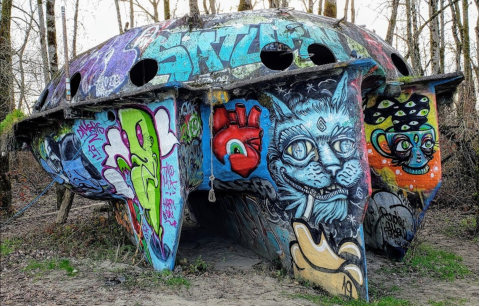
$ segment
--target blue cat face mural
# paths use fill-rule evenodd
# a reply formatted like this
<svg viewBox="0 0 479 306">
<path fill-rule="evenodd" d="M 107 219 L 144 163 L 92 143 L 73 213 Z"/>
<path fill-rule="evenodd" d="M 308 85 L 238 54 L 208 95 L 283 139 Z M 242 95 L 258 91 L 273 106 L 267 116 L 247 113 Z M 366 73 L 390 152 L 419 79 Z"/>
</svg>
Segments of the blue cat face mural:
<svg viewBox="0 0 479 306">
<path fill-rule="evenodd" d="M 346 72 L 338 82 L 333 93 L 329 90 L 336 84 L 334 80 L 323 81 L 318 84 L 304 84 L 300 86 L 307 86 L 306 91 L 298 89 L 294 93 L 284 92 L 279 88 L 277 92 L 282 95 L 283 99 L 270 95 L 274 102 L 275 115 L 273 143 L 269 148 L 269 170 L 278 186 L 282 200 L 289 203 L 285 209 L 294 211 L 294 217 L 299 218 L 312 219 L 316 225 L 320 223 L 330 223 L 336 220 L 341 221 L 346 218 L 348 211 L 348 198 L 356 193 L 360 179 L 363 173 L 359 159 L 355 134 L 354 120 L 348 108 L 348 73 Z M 305 91 L 308 95 L 302 95 Z"/>
</svg>

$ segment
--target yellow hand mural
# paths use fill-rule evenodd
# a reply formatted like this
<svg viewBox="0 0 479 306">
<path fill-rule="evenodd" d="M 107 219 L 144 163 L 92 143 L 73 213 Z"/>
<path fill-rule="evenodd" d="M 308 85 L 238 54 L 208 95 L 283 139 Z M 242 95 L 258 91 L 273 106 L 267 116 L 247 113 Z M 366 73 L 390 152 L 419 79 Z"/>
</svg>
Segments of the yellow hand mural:
<svg viewBox="0 0 479 306">
<path fill-rule="evenodd" d="M 290 248 L 292 257 L 294 262 L 293 266 L 295 275 L 304 279 L 309 280 L 318 285 L 333 295 L 344 295 L 356 299 L 359 297 L 358 290 L 364 283 L 364 278 L 362 270 L 358 265 L 349 262 L 343 257 L 347 253 L 360 260 L 362 256 L 359 246 L 355 243 L 351 242 L 342 243 L 336 254 L 332 249 L 325 238 L 324 232 L 320 232 L 321 236 L 320 241 L 317 245 L 313 240 L 309 226 L 305 223 L 301 221 L 294 221 L 293 227 L 297 241 L 292 244 Z"/>
</svg>

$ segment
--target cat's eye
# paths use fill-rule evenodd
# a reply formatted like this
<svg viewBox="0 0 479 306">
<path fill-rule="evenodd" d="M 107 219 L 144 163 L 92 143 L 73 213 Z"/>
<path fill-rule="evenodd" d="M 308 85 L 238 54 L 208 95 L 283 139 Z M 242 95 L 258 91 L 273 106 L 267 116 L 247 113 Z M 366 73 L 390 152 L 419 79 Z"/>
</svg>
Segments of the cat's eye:
<svg viewBox="0 0 479 306">
<path fill-rule="evenodd" d="M 427 152 L 431 152 L 435 144 L 433 137 L 430 134 L 423 138 L 421 146 L 421 149 L 427 153 Z"/>
<path fill-rule="evenodd" d="M 228 141 L 226 145 L 226 150 L 228 155 L 239 154 L 247 156 L 247 152 L 243 142 L 237 139 L 232 139 Z"/>
<path fill-rule="evenodd" d="M 394 114 L 397 116 L 404 116 L 407 114 L 403 111 L 401 110 L 397 112 Z"/>
<path fill-rule="evenodd" d="M 287 148 L 285 152 L 292 157 L 297 160 L 304 160 L 313 150 L 313 146 L 311 142 L 306 140 L 300 139 L 302 140 L 297 140 L 291 143 Z"/>
<path fill-rule="evenodd" d="M 429 112 L 429 110 L 425 109 L 424 109 L 420 111 L 418 115 L 419 116 L 427 116 Z"/>
<path fill-rule="evenodd" d="M 382 122 L 387 118 L 384 117 L 379 117 L 376 121 L 375 123 L 378 124 Z"/>
<path fill-rule="evenodd" d="M 378 106 L 379 109 L 389 108 L 390 107 L 396 103 L 394 103 L 388 100 L 385 100 L 381 102 Z"/>
<path fill-rule="evenodd" d="M 408 101 L 410 102 L 407 102 L 405 106 L 409 108 L 414 106 L 417 104 L 412 101 Z"/>
<path fill-rule="evenodd" d="M 426 97 L 424 97 L 419 101 L 422 102 L 427 102 L 430 100 Z"/>
<path fill-rule="evenodd" d="M 346 138 L 347 139 L 340 139 L 332 143 L 332 147 L 336 153 L 337 154 L 341 157 L 344 158 L 348 158 L 352 156 L 355 152 L 356 150 L 356 146 L 354 141 L 350 139 Z"/>
<path fill-rule="evenodd" d="M 401 153 L 403 153 L 410 150 L 412 147 L 412 145 L 410 141 L 406 140 L 401 140 L 397 143 L 396 148 L 396 152 Z"/>
</svg>

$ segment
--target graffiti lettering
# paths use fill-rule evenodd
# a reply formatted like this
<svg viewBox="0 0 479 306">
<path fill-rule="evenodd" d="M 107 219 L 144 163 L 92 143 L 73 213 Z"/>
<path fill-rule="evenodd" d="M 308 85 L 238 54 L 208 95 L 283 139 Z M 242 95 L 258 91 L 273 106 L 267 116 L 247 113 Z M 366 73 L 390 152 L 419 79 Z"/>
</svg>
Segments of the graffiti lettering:
<svg viewBox="0 0 479 306">
<path fill-rule="evenodd" d="M 85 137 L 87 138 L 91 137 L 91 138 L 88 143 L 91 143 L 95 141 L 100 140 L 99 136 L 104 134 L 105 130 L 103 127 L 101 127 L 99 122 L 92 122 L 94 121 L 86 122 L 84 119 L 80 124 L 77 130 L 78 135 L 79 134 L 81 140 Z"/>
<path fill-rule="evenodd" d="M 96 148 L 94 145 L 88 145 L 88 149 L 89 153 L 93 156 L 91 157 L 97 160 L 101 160 L 102 158 L 101 154 Z"/>
<path fill-rule="evenodd" d="M 174 204 L 174 200 L 170 199 L 164 199 L 162 204 L 163 206 L 163 213 L 162 211 L 163 221 L 164 221 L 175 227 L 177 226 L 177 222 L 174 218 L 174 212 L 176 209 L 175 205 Z"/>
<path fill-rule="evenodd" d="M 195 139 L 189 144 L 182 143 L 179 148 L 180 154 L 182 157 L 180 160 L 181 168 L 185 170 L 180 172 L 182 180 L 188 188 L 193 188 L 200 184 L 203 178 L 202 162 L 203 158 L 203 152 L 201 148 L 200 141 L 197 139 Z"/>
<path fill-rule="evenodd" d="M 252 46 L 257 43 L 262 46 L 277 41 L 292 47 L 296 45 L 293 39 L 300 44 L 297 48 L 300 54 L 308 54 L 307 47 L 314 42 L 323 42 L 325 37 L 329 38 L 329 43 L 341 49 L 338 33 L 329 29 L 323 28 L 324 36 L 312 31 L 305 24 L 300 30 L 293 32 L 286 30 L 290 23 L 289 21 L 273 24 L 245 25 L 241 27 L 222 27 L 215 31 L 195 31 L 184 33 L 162 33 L 146 48 L 143 58 L 157 58 L 159 65 L 158 75 L 170 75 L 170 81 L 187 81 L 194 75 L 210 75 L 214 72 L 220 72 L 227 69 L 253 64 L 260 61 L 259 52 Z M 227 77 L 214 77 L 215 81 L 227 80 Z M 224 62 L 229 62 L 229 66 L 225 67 Z M 217 47 L 221 41 L 221 46 Z"/>
<path fill-rule="evenodd" d="M 389 213 L 384 207 L 381 207 L 380 210 L 381 215 L 385 218 L 386 222 L 385 220 L 384 230 L 388 237 L 395 239 L 396 238 L 405 238 L 406 232 L 405 228 L 404 227 L 404 220 L 399 216 L 397 211 L 393 211 L 393 213 Z"/>
<path fill-rule="evenodd" d="M 352 297 L 353 293 L 353 289 L 352 291 L 353 286 L 351 281 L 344 276 L 343 279 L 343 283 L 342 288 L 344 291 L 344 295 L 351 297 Z"/>
<path fill-rule="evenodd" d="M 185 121 L 182 126 L 181 129 L 181 141 L 190 142 L 196 137 L 200 136 L 201 132 L 201 119 L 198 114 L 195 112 L 188 115 L 186 116 Z"/>
<path fill-rule="evenodd" d="M 175 174 L 175 168 L 171 165 L 167 163 L 166 162 L 166 166 L 162 166 L 162 187 L 168 190 L 164 192 L 169 195 L 173 195 L 176 194 L 176 187 L 177 181 L 173 180 L 173 178 Z"/>
</svg>

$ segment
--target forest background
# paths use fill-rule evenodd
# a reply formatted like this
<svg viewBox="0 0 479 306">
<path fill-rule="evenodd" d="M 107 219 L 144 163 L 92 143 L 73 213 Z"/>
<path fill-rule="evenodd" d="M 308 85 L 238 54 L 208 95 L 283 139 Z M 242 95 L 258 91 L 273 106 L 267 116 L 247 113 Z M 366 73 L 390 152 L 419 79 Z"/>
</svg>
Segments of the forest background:
<svg viewBox="0 0 479 306">
<path fill-rule="evenodd" d="M 464 72 L 464 79 L 452 103 L 439 105 L 439 115 L 443 172 L 443 184 L 435 201 L 441 205 L 475 214 L 475 235 L 479 233 L 479 125 L 477 92 L 479 88 L 479 0 L 375 0 L 371 1 L 345 0 L 267 0 L 132 0 L 0 0 L 0 123 L 1 144 L 0 169 L 0 214 L 12 213 L 10 180 L 13 174 L 16 154 L 7 154 L 13 143 L 6 137 L 11 134 L 11 123 L 26 115 L 31 114 L 31 108 L 46 85 L 64 63 L 65 49 L 71 58 L 130 28 L 198 12 L 202 14 L 213 14 L 241 10 L 286 7 L 337 18 L 364 26 L 375 32 L 399 51 L 412 66 L 415 76 L 430 75 L 460 71 Z M 73 195 L 58 187 L 58 207 L 71 205 Z M 63 38 L 61 7 L 66 7 L 66 49 Z M 66 220 L 66 214 L 56 219 L 60 224 Z"/>
</svg>

